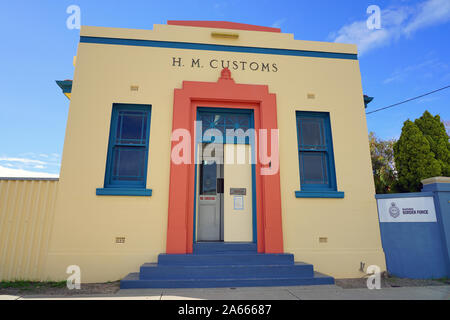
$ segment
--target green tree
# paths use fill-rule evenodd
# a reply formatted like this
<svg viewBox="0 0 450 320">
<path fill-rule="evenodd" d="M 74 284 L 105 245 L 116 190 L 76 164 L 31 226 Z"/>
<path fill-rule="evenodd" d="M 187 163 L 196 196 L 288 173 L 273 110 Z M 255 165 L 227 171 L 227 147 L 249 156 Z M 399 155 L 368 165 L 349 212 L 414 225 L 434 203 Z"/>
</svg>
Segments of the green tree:
<svg viewBox="0 0 450 320">
<path fill-rule="evenodd" d="M 439 162 L 442 169 L 442 175 L 446 176 L 450 176 L 450 147 L 449 136 L 447 135 L 445 127 L 441 120 L 439 115 L 433 116 L 426 110 L 423 115 L 419 118 L 414 121 L 429 143 L 430 145 L 431 152 L 433 152 L 437 161 Z"/>
<path fill-rule="evenodd" d="M 381 194 L 395 192 L 396 177 L 394 161 L 394 155 L 393 146 L 395 142 L 395 139 L 387 140 L 382 140 L 376 137 L 375 132 L 369 132 L 369 141 L 372 165 L 376 193 Z"/>
<path fill-rule="evenodd" d="M 434 154 L 431 150 L 430 143 L 419 128 L 414 122 L 408 120 L 404 122 L 401 135 L 399 139 L 394 145 L 394 156 L 398 179 L 398 185 L 399 191 L 412 192 L 420 191 L 421 181 L 426 178 L 442 175 L 442 168 L 440 162 L 436 159 Z"/>
<path fill-rule="evenodd" d="M 444 124 L 447 134 L 449 137 L 450 140 L 450 120 L 449 122 L 448 120 L 444 122 Z"/>
</svg>

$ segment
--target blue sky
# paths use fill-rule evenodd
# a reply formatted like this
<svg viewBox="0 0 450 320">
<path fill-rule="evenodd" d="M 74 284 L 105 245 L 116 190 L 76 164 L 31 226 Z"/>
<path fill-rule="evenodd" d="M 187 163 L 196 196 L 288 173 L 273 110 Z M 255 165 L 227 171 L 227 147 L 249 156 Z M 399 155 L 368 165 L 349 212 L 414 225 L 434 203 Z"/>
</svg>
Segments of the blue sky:
<svg viewBox="0 0 450 320">
<path fill-rule="evenodd" d="M 0 176 L 57 176 L 59 172 L 69 102 L 56 85 L 55 80 L 72 79 L 74 69 L 72 63 L 79 40 L 79 30 L 66 28 L 66 21 L 69 15 L 65 10 L 71 5 L 78 5 L 81 10 L 81 25 L 147 29 L 152 29 L 154 24 L 165 24 L 167 20 L 219 20 L 280 27 L 282 32 L 293 33 L 296 39 L 306 40 L 357 43 L 359 47 L 359 57 L 364 93 L 376 97 L 367 110 L 372 110 L 443 87 L 450 84 L 450 0 L 417 0 L 365 1 L 361 0 L 273 1 L 258 0 L 222 1 L 150 1 L 55 0 L 26 1 L 17 0 L 0 2 L 0 28 L 3 42 L 0 53 Z M 366 116 L 369 130 L 386 139 L 399 137 L 404 120 L 418 118 L 426 109 L 435 114 L 439 114 L 444 121 L 450 121 L 450 89 L 400 106 Z M 381 30 L 369 30 L 366 26 L 366 21 L 369 16 L 366 11 L 369 5 L 378 5 L 381 10 Z"/>
</svg>

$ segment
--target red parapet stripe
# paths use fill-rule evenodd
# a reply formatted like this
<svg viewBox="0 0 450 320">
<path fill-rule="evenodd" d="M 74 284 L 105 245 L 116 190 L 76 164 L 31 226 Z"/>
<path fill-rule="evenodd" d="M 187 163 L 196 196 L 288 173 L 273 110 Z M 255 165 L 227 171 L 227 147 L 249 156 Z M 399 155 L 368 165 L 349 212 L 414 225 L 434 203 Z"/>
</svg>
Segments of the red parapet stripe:
<svg viewBox="0 0 450 320">
<path fill-rule="evenodd" d="M 257 31 L 270 32 L 281 33 L 281 29 L 277 28 L 261 26 L 239 23 L 224 21 L 196 21 L 174 20 L 168 20 L 166 24 L 171 25 L 184 26 L 199 27 L 212 28 L 229 29 L 238 30 Z"/>
</svg>

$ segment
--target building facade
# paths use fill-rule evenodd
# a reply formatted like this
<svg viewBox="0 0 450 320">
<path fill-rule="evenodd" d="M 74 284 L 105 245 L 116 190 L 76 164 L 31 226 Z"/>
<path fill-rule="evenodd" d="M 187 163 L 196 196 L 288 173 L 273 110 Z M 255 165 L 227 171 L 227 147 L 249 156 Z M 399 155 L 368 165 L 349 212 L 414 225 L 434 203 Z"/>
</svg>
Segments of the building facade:
<svg viewBox="0 0 450 320">
<path fill-rule="evenodd" d="M 381 243 L 368 140 L 357 48 L 353 45 L 295 40 L 292 34 L 281 33 L 280 29 L 224 22 L 169 21 L 167 25 L 155 25 L 153 31 L 82 26 L 73 81 L 59 82 L 70 102 L 62 162 L 42 278 L 56 280 L 67 279 L 66 268 L 70 265 L 80 265 L 83 282 L 101 282 L 121 279 L 147 262 L 157 262 L 159 254 L 196 255 L 195 246 L 203 242 L 252 244 L 259 254 L 293 254 L 295 260 L 313 264 L 316 270 L 338 278 L 361 277 L 368 265 L 377 265 L 385 271 L 385 259 Z"/>
</svg>

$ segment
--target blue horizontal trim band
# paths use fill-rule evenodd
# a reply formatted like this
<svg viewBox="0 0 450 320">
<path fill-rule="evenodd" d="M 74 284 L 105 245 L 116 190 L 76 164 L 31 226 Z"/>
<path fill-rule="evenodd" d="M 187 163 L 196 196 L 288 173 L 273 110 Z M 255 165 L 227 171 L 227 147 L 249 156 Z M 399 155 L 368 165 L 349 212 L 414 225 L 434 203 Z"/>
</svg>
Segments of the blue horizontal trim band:
<svg viewBox="0 0 450 320">
<path fill-rule="evenodd" d="M 299 56 L 308 57 L 325 58 L 344 59 L 357 60 L 357 54 L 327 52 L 300 50 L 256 47 L 238 46 L 233 46 L 210 44 L 164 41 L 131 39 L 113 38 L 100 37 L 80 36 L 80 42 L 83 43 L 106 44 L 152 47 L 199 50 L 215 51 L 234 52 L 248 53 L 265 54 L 278 55 Z"/>
<path fill-rule="evenodd" d="M 404 193 L 384 194 L 376 194 L 375 197 L 377 199 L 381 199 L 400 198 L 405 198 L 424 197 L 433 196 L 433 193 L 431 192 L 416 192 L 414 193 Z"/>
<path fill-rule="evenodd" d="M 103 196 L 103 195 L 118 196 L 152 196 L 152 189 L 132 188 L 97 188 L 96 191 L 96 195 Z"/>
<path fill-rule="evenodd" d="M 295 191 L 295 194 L 296 198 L 344 198 L 344 192 L 336 191 Z"/>
</svg>

